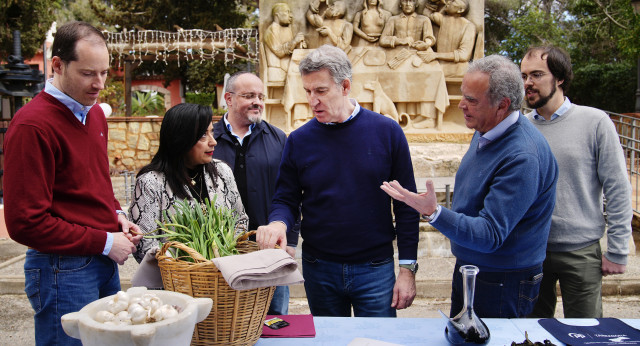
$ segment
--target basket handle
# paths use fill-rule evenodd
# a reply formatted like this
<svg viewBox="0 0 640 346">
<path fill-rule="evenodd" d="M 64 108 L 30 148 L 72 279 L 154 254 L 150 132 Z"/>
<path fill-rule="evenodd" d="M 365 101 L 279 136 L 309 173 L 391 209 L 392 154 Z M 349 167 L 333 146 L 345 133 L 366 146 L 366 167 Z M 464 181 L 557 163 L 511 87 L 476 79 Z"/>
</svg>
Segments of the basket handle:
<svg viewBox="0 0 640 346">
<path fill-rule="evenodd" d="M 165 254 L 171 246 L 172 247 L 187 252 L 192 258 L 198 262 L 208 262 L 208 260 L 203 256 L 195 250 L 189 247 L 182 243 L 173 241 L 169 241 L 169 242 L 164 243 L 159 253 L 161 254 Z"/>
<path fill-rule="evenodd" d="M 256 230 L 252 230 L 254 231 L 245 232 L 242 236 L 238 238 L 238 242 L 242 241 L 246 241 L 250 236 L 257 234 L 257 232 Z M 276 244 L 275 247 L 276 249 L 280 249 L 281 248 L 280 246 Z"/>
<path fill-rule="evenodd" d="M 256 230 L 252 230 L 254 231 L 245 232 L 242 236 L 237 239 L 237 241 L 243 241 L 247 240 L 250 236 L 254 235 L 258 232 Z"/>
</svg>

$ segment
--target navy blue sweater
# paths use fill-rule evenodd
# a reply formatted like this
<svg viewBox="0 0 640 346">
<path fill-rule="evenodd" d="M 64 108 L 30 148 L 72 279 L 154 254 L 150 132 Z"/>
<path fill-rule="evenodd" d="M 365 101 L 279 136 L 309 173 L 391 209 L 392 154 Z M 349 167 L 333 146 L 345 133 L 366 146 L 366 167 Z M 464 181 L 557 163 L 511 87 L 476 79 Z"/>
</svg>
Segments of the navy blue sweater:
<svg viewBox="0 0 640 346">
<path fill-rule="evenodd" d="M 557 163 L 544 136 L 521 114 L 518 121 L 507 129 L 503 135 L 478 150 L 478 139 L 480 134 L 476 132 L 456 174 L 452 210 L 444 209 L 432 225 L 451 240 L 452 253 L 462 262 L 479 266 L 481 270 L 497 271 L 526 268 L 541 264 L 545 257 L 546 247 L 555 200 L 555 192 L 558 175 Z"/>
<path fill-rule="evenodd" d="M 290 134 L 285 145 L 269 221 L 284 221 L 291 230 L 298 205 L 302 201 L 302 225 L 303 251 L 317 258 L 340 263 L 361 263 L 387 258 L 393 256 L 392 242 L 397 234 L 397 245 L 400 259 L 417 259 L 419 214 L 402 202 L 393 202 L 396 228 L 393 223 L 391 210 L 392 200 L 380 187 L 383 181 L 398 180 L 405 188 L 415 191 L 416 187 L 408 144 L 403 132 L 397 123 L 377 113 L 362 108 L 356 117 L 346 123 L 331 125 L 319 123 L 315 118 Z"/>
</svg>

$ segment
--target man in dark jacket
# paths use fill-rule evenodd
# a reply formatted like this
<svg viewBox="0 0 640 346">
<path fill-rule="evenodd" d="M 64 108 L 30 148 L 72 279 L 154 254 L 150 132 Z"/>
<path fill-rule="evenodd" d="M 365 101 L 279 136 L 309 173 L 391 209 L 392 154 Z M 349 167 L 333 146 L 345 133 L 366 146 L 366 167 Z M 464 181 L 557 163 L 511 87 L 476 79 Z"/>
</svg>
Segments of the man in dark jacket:
<svg viewBox="0 0 640 346">
<path fill-rule="evenodd" d="M 268 224 L 268 215 L 271 205 L 271 200 L 275 190 L 275 185 L 286 136 L 283 131 L 261 119 L 264 106 L 263 82 L 255 75 L 248 72 L 238 72 L 228 79 L 224 96 L 228 107 L 228 111 L 221 120 L 214 125 L 214 134 L 217 144 L 213 156 L 228 163 L 232 168 L 241 198 L 250 221 L 249 230 L 255 230 L 258 226 Z M 283 315 L 288 313 L 289 290 L 287 286 L 277 286 L 268 314 Z M 288 242 L 287 252 L 294 256 L 297 243 L 298 232 L 291 232 Z"/>
</svg>

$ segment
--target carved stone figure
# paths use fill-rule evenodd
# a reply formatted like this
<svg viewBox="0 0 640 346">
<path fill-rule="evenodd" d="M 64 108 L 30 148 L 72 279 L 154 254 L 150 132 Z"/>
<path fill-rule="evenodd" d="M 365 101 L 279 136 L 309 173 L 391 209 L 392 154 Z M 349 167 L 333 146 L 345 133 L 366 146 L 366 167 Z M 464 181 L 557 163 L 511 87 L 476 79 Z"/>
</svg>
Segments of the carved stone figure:
<svg viewBox="0 0 640 346">
<path fill-rule="evenodd" d="M 431 13 L 431 7 L 426 6 L 424 14 L 428 16 L 434 24 L 438 25 L 439 29 L 437 36 L 436 47 L 436 52 L 427 52 L 423 54 L 419 54 L 423 60 L 427 63 L 437 59 L 443 62 L 451 62 L 443 64 L 443 68 L 445 72 L 445 76 L 462 76 L 466 70 L 472 55 L 476 33 L 475 25 L 464 17 L 469 8 L 469 4 L 468 0 L 444 0 L 445 5 L 439 12 Z"/>
<path fill-rule="evenodd" d="M 372 43 L 376 43 L 379 39 L 386 23 L 392 15 L 391 12 L 387 11 L 382 8 L 382 0 L 363 0 L 364 9 L 356 13 L 353 22 L 353 29 L 355 34 L 366 42 Z"/>
<path fill-rule="evenodd" d="M 396 107 L 391 99 L 384 91 L 379 81 L 377 80 L 369 81 L 363 84 L 363 89 L 368 90 L 372 92 L 373 106 L 372 110 L 377 113 L 381 114 L 390 118 L 398 122 L 400 121 L 400 117 L 396 108 Z"/>
<path fill-rule="evenodd" d="M 272 10 L 273 22 L 266 30 L 264 34 L 264 40 L 267 65 L 268 65 L 268 80 L 272 82 L 284 82 L 289 64 L 290 56 L 295 48 L 306 48 L 305 38 L 303 33 L 297 33 L 294 38 L 291 27 L 292 15 L 289 6 L 285 3 L 278 3 L 273 6 Z"/>
<path fill-rule="evenodd" d="M 261 12 L 259 28 L 260 34 L 260 74 L 265 82 L 265 119 L 289 133 L 313 117 L 301 80 L 298 63 L 313 49 L 328 43 L 339 47 L 347 52 L 353 68 L 352 96 L 365 108 L 374 110 L 398 121 L 410 142 L 438 141 L 444 138 L 465 141 L 470 133 L 458 104 L 462 98 L 460 91 L 461 77 L 469 59 L 483 57 L 483 40 L 484 0 L 259 0 Z"/>
<path fill-rule="evenodd" d="M 320 11 L 320 4 L 326 0 L 312 0 L 306 15 L 308 22 L 313 26 L 317 28 L 316 30 L 321 37 L 320 45 L 329 44 L 336 46 L 348 53 L 351 49 L 351 42 L 353 35 L 353 25 L 344 18 L 346 11 L 346 4 L 342 1 L 336 1 L 332 4 L 328 4 L 324 11 Z"/>
<path fill-rule="evenodd" d="M 425 51 L 432 47 L 436 42 L 430 20 L 425 16 L 415 13 L 417 6 L 416 0 L 400 0 L 400 6 L 403 13 L 391 17 L 386 23 L 380 39 L 380 46 L 390 48 L 401 46 L 407 46 L 419 51 Z"/>
</svg>

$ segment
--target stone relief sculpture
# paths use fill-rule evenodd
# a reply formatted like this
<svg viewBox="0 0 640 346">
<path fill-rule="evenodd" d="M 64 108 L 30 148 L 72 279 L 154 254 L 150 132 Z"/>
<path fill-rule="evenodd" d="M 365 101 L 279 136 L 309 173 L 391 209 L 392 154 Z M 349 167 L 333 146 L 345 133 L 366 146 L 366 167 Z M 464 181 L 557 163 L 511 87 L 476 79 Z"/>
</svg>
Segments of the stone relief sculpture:
<svg viewBox="0 0 640 346">
<path fill-rule="evenodd" d="M 313 117 L 301 84 L 298 62 L 313 49 L 323 44 L 332 44 L 346 51 L 353 65 L 352 96 L 364 107 L 376 111 L 397 121 L 408 136 L 436 135 L 440 138 L 444 130 L 466 135 L 471 132 L 464 125 L 464 118 L 457 106 L 460 99 L 460 81 L 469 60 L 482 55 L 483 46 L 476 41 L 481 39 L 484 7 L 484 0 L 419 0 L 396 0 L 316 0 L 260 0 L 261 13 L 272 13 L 260 18 L 260 31 L 265 53 L 261 56 L 261 69 L 267 80 L 265 85 L 267 97 L 265 113 L 267 120 L 289 132 L 300 126 Z"/>
<path fill-rule="evenodd" d="M 338 47 L 342 49 L 347 53 L 351 50 L 351 42 L 353 35 L 353 25 L 348 21 L 344 19 L 346 12 L 346 5 L 344 1 L 336 1 L 330 4 L 328 2 L 325 10 L 321 11 L 321 4 L 328 0 L 312 0 L 306 15 L 308 22 L 313 26 L 317 28 L 316 30 L 323 39 L 321 41 L 319 45 L 326 44 L 330 44 Z"/>
<path fill-rule="evenodd" d="M 294 37 L 291 25 L 293 18 L 288 4 L 284 3 L 278 3 L 273 6 L 272 10 L 273 22 L 265 31 L 263 41 L 265 48 L 266 61 L 268 66 L 268 80 L 272 82 L 284 82 L 288 68 L 291 55 L 296 48 L 307 48 L 303 32 L 298 32 Z"/>
<path fill-rule="evenodd" d="M 356 13 L 353 22 L 353 30 L 355 35 L 369 44 L 373 44 L 378 42 L 386 23 L 392 15 L 390 12 L 382 8 L 382 0 L 363 0 L 363 10 Z"/>
<path fill-rule="evenodd" d="M 379 113 L 392 119 L 397 122 L 401 122 L 401 116 L 399 115 L 395 105 L 392 100 L 384 91 L 379 81 L 377 80 L 367 82 L 363 84 L 363 89 L 368 90 L 372 92 L 372 96 L 373 102 L 372 109 L 374 112 Z M 405 118 L 407 117 L 406 113 L 401 115 Z"/>
<path fill-rule="evenodd" d="M 468 63 L 472 56 L 476 33 L 475 25 L 464 17 L 469 8 L 469 4 L 468 0 L 443 0 L 444 5 L 439 12 L 433 12 L 434 6 L 425 6 L 424 14 L 428 16 L 434 24 L 439 27 L 436 44 L 436 52 L 429 52 L 422 55 L 423 61 L 430 62 L 436 59 L 441 61 L 446 76 L 462 76 L 467 69 Z"/>
<path fill-rule="evenodd" d="M 415 0 L 400 0 L 400 6 L 403 13 L 391 17 L 386 23 L 380 39 L 380 46 L 390 48 L 401 46 L 406 46 L 421 51 L 425 51 L 435 44 L 435 39 L 430 20 L 425 16 L 416 13 L 417 4 Z"/>
</svg>

